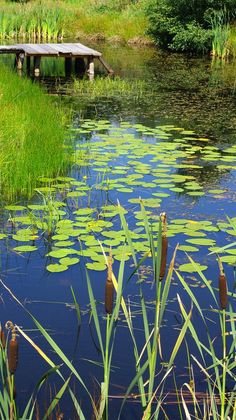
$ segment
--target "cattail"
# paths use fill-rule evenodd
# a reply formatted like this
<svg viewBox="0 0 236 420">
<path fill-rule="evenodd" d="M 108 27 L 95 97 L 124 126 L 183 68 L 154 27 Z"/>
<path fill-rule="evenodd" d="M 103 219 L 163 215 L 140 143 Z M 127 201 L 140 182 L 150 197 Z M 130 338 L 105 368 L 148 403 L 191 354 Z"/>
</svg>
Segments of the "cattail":
<svg viewBox="0 0 236 420">
<path fill-rule="evenodd" d="M 168 240 L 166 236 L 167 232 L 167 218 L 166 213 L 161 213 L 160 215 L 162 223 L 162 242 L 161 261 L 159 279 L 162 280 L 165 275 L 166 269 L 167 256 L 168 246 Z"/>
<path fill-rule="evenodd" d="M 220 272 L 219 277 L 219 296 L 220 306 L 222 310 L 225 310 L 227 307 L 228 300 L 227 291 L 227 283 L 225 275 L 223 268 L 222 261 L 221 263 L 220 257 L 218 260 Z"/>
<path fill-rule="evenodd" d="M 3 349 L 5 349 L 6 345 L 6 339 L 5 334 L 2 328 L 0 326 L 0 338 L 1 344 Z"/>
<path fill-rule="evenodd" d="M 18 343 L 16 338 L 14 339 L 12 338 L 9 343 L 9 349 L 8 358 L 9 370 L 11 374 L 14 374 L 17 368 L 18 360 Z"/>
<path fill-rule="evenodd" d="M 111 314 L 112 313 L 113 305 L 113 300 L 114 288 L 112 280 L 112 253 L 110 249 L 110 253 L 108 259 L 107 278 L 106 282 L 105 291 L 105 309 L 107 314 Z"/>
<path fill-rule="evenodd" d="M 9 343 L 8 354 L 8 362 L 9 370 L 10 374 L 14 374 L 17 368 L 18 360 L 18 344 L 16 336 L 15 328 L 14 324 L 10 321 L 9 320 L 6 324 L 6 328 L 11 330 L 12 337 Z"/>
</svg>

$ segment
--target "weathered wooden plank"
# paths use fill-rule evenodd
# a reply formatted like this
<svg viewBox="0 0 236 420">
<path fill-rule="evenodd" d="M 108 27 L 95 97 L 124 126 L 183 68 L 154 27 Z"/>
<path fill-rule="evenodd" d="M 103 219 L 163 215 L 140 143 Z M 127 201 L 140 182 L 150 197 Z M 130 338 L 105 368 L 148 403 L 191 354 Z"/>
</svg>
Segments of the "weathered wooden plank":
<svg viewBox="0 0 236 420">
<path fill-rule="evenodd" d="M 38 55 L 45 56 L 49 55 L 54 56 L 58 55 L 77 56 L 89 56 L 100 57 L 101 53 L 93 49 L 87 47 L 80 43 L 76 43 L 48 44 L 33 44 L 27 43 L 29 44 L 17 44 L 9 46 L 0 46 L 0 53 L 4 53 L 19 52 L 23 51 L 27 55 L 34 55 L 34 56 Z"/>
<path fill-rule="evenodd" d="M 109 74 L 114 74 L 114 72 L 112 68 L 101 58 L 103 57 L 98 57 L 98 59 L 105 68 Z"/>
</svg>

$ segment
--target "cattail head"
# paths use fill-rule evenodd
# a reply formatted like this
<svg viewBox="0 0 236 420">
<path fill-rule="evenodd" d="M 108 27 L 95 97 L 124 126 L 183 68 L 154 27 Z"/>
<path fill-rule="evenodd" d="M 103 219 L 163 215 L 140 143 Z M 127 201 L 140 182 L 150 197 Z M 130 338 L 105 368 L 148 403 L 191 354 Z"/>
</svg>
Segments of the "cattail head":
<svg viewBox="0 0 236 420">
<path fill-rule="evenodd" d="M 220 306 L 222 310 L 225 310 L 227 307 L 228 300 L 227 291 L 227 283 L 226 278 L 221 260 L 218 257 L 219 271 L 220 269 L 219 280 L 219 296 Z"/>
<path fill-rule="evenodd" d="M 159 279 L 162 280 L 165 275 L 166 269 L 167 258 L 168 244 L 168 240 L 166 236 L 167 234 L 167 216 L 165 212 L 164 212 L 160 214 L 160 216 L 162 224 L 162 240 L 161 255 L 161 259 L 160 270 Z"/>
<path fill-rule="evenodd" d="M 14 325 L 11 321 L 7 321 L 6 326 L 6 328 L 10 330 L 11 334 L 11 338 L 9 343 L 8 352 L 8 362 L 9 370 L 10 374 L 14 374 L 17 368 L 18 362 L 18 342 L 16 336 L 16 330 Z"/>
<path fill-rule="evenodd" d="M 111 249 L 109 255 L 108 259 L 107 272 L 107 277 L 105 289 L 105 309 L 107 314 L 111 314 L 112 313 L 113 305 L 113 300 L 114 288 L 112 278 L 112 252 Z"/>
<path fill-rule="evenodd" d="M 0 338 L 1 344 L 3 349 L 5 349 L 6 345 L 6 339 L 4 331 L 0 325 Z"/>
</svg>

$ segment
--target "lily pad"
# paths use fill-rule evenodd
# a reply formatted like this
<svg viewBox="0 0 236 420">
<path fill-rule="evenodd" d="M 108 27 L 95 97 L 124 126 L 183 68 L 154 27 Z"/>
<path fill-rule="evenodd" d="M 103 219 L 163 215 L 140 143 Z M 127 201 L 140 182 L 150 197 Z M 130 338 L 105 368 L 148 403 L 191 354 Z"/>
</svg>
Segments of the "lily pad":
<svg viewBox="0 0 236 420">
<path fill-rule="evenodd" d="M 32 252 L 37 250 L 38 248 L 36 246 L 30 245 L 21 245 L 23 246 L 18 246 L 13 248 L 14 251 L 21 252 Z"/>
<path fill-rule="evenodd" d="M 66 271 L 68 268 L 68 266 L 61 264 L 50 264 L 46 266 L 46 268 L 49 272 L 56 273 Z"/>
<path fill-rule="evenodd" d="M 185 263 L 187 264 L 183 264 L 178 267 L 178 270 L 182 272 L 186 272 L 191 273 L 199 271 L 203 271 L 207 269 L 207 266 L 199 264 L 200 263 L 195 263 L 197 267 L 197 268 L 191 263 Z"/>
</svg>

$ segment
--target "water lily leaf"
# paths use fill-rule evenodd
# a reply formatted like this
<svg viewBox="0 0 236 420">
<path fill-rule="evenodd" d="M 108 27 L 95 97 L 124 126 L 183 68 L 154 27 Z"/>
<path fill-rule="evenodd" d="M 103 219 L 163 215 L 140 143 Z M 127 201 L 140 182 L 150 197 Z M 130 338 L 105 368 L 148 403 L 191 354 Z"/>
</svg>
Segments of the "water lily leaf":
<svg viewBox="0 0 236 420">
<path fill-rule="evenodd" d="M 59 241 L 55 243 L 54 246 L 59 247 L 66 247 L 73 246 L 74 244 L 74 242 L 72 241 Z"/>
<path fill-rule="evenodd" d="M 5 206 L 6 211 L 7 210 L 14 211 L 21 211 L 27 209 L 27 207 L 22 205 L 9 205 Z"/>
<path fill-rule="evenodd" d="M 197 272 L 197 270 L 203 271 L 207 269 L 207 266 L 203 265 L 198 264 L 200 263 L 195 263 L 197 266 L 197 268 L 194 267 L 192 263 L 185 263 L 187 264 L 183 264 L 178 267 L 178 270 L 183 272 L 194 273 L 192 272 Z"/>
<path fill-rule="evenodd" d="M 49 252 L 47 255 L 48 256 L 56 258 L 63 258 L 69 255 L 77 254 L 80 252 L 73 249 L 57 249 L 59 250 L 54 250 Z"/>
<path fill-rule="evenodd" d="M 99 262 L 94 262 L 92 263 L 86 263 L 86 267 L 90 270 L 99 271 L 103 271 L 107 269 L 105 268 L 107 268 L 105 263 Z"/>
<path fill-rule="evenodd" d="M 80 259 L 75 257 L 63 257 L 65 258 L 61 258 L 59 261 L 59 263 L 63 265 L 68 266 L 76 264 L 80 261 Z"/>
<path fill-rule="evenodd" d="M 21 245 L 23 246 L 18 246 L 13 248 L 14 251 L 21 252 L 32 252 L 37 250 L 38 248 L 36 246 L 30 245 Z"/>
<path fill-rule="evenodd" d="M 46 268 L 49 272 L 56 273 L 65 271 L 69 268 L 66 265 L 62 264 L 50 264 L 46 266 Z"/>
<path fill-rule="evenodd" d="M 222 194 L 226 192 L 226 190 L 218 189 L 212 189 L 208 191 L 209 193 L 214 194 L 218 194 L 216 195 L 221 194 Z"/>
<path fill-rule="evenodd" d="M 236 265 L 236 255 L 227 255 L 229 256 L 225 256 L 221 257 L 221 261 L 229 264 Z"/>
<path fill-rule="evenodd" d="M 45 211 L 47 208 L 48 207 L 42 204 L 29 204 L 28 207 L 30 210 L 43 211 Z"/>
<path fill-rule="evenodd" d="M 61 241 L 65 241 L 70 238 L 68 237 L 70 236 L 63 234 L 57 234 L 52 236 L 52 240 Z"/>
<path fill-rule="evenodd" d="M 1 240 L 7 237 L 7 235 L 2 233 L 0 233 L 0 240 Z"/>
<path fill-rule="evenodd" d="M 215 240 L 202 238 L 194 238 L 192 239 L 187 239 L 186 242 L 191 243 L 196 245 L 213 246 L 215 244 Z"/>
</svg>

